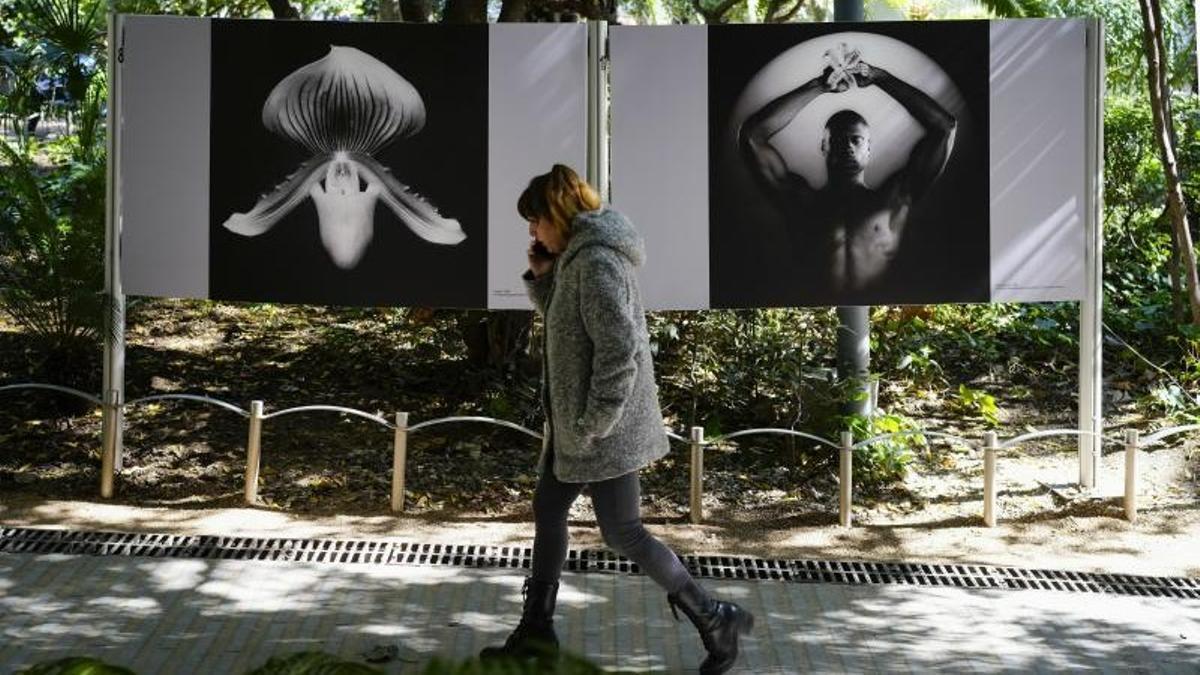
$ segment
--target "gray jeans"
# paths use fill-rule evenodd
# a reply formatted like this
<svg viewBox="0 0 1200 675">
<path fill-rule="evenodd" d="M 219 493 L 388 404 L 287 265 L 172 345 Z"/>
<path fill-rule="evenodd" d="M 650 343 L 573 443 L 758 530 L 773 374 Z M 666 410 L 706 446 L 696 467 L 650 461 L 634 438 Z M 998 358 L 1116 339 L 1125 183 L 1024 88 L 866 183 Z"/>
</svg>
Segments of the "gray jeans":
<svg viewBox="0 0 1200 675">
<path fill-rule="evenodd" d="M 677 592 L 691 577 L 675 553 L 645 529 L 640 519 L 640 483 L 637 470 L 618 477 L 588 484 L 598 524 L 604 541 L 611 549 L 638 564 L 643 572 L 669 593 Z M 531 576 L 540 581 L 557 582 L 568 554 L 567 516 L 570 508 L 583 489 L 585 483 L 563 483 L 553 475 L 553 452 L 551 448 L 547 461 L 547 469 L 542 475 L 534 493 L 535 536 Z"/>
</svg>

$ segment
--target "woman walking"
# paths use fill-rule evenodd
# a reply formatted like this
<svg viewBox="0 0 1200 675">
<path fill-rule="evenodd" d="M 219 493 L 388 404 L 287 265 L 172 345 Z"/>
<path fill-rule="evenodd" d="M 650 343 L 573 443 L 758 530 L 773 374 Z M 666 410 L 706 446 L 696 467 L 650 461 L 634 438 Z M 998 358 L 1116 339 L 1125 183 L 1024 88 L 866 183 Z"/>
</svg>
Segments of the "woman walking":
<svg viewBox="0 0 1200 675">
<path fill-rule="evenodd" d="M 699 669 L 703 675 L 726 673 L 737 659 L 739 635 L 751 631 L 754 617 L 738 605 L 712 598 L 690 575 L 677 556 L 644 528 L 640 517 L 639 470 L 669 452 L 658 396 L 636 269 L 644 260 L 643 239 L 623 215 L 602 205 L 596 191 L 567 166 L 555 165 L 550 172 L 533 178 L 518 200 L 518 213 L 528 221 L 533 240 L 528 252 L 529 268 L 523 276 L 530 299 L 545 320 L 541 401 L 549 420 L 550 438 L 538 462 L 539 481 L 534 494 L 535 537 L 531 576 L 525 579 L 523 617 L 503 646 L 485 648 L 480 656 L 534 656 L 542 648 L 559 646 L 552 620 L 562 567 L 568 550 L 567 516 L 570 507 L 587 483 L 603 539 L 610 548 L 637 563 L 667 594 L 667 600 L 678 622 L 677 606 L 697 628 L 708 653 Z"/>
</svg>

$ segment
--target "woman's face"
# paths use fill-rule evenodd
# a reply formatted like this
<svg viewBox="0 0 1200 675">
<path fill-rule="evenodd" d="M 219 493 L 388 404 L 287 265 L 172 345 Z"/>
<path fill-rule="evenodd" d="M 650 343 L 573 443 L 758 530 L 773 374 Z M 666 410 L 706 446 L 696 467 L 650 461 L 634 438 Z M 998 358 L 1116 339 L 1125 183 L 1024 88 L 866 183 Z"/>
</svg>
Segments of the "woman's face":
<svg viewBox="0 0 1200 675">
<path fill-rule="evenodd" d="M 566 242 L 564 237 L 560 233 L 551 223 L 549 219 L 540 217 L 530 222 L 529 227 L 530 236 L 541 243 L 547 250 L 553 254 L 560 254 L 565 248 Z"/>
</svg>

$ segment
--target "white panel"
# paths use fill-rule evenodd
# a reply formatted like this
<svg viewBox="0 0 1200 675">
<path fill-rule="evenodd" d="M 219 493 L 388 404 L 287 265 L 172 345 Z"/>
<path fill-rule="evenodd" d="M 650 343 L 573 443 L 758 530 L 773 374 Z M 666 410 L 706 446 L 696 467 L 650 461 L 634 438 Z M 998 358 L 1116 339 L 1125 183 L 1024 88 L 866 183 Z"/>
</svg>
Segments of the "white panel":
<svg viewBox="0 0 1200 675">
<path fill-rule="evenodd" d="M 997 302 L 1079 300 L 1083 294 L 1085 208 L 1089 208 L 1085 185 L 1085 142 L 1087 130 L 1085 104 L 1086 70 L 1085 20 L 1016 20 L 991 22 L 990 38 L 991 258 L 992 301 Z"/>
<path fill-rule="evenodd" d="M 646 239 L 647 264 L 641 268 L 642 294 L 647 309 L 701 309 L 709 306 L 709 248 L 708 73 L 707 28 L 700 26 L 632 27 L 610 27 L 611 81 L 611 190 L 613 206 L 627 215 Z"/>
<path fill-rule="evenodd" d="M 174 297 L 208 297 L 209 202 L 210 22 L 204 19 L 139 16 L 124 16 L 118 47 L 123 53 L 119 77 L 119 186 L 122 207 L 121 272 L 126 294 Z"/>
<path fill-rule="evenodd" d="M 532 177 L 549 171 L 554 163 L 566 164 L 582 175 L 586 169 L 586 128 L 587 41 L 586 24 L 495 24 L 489 27 L 488 307 L 495 309 L 532 309 L 520 277 L 527 267 L 526 253 L 530 241 L 527 223 L 517 214 L 516 201 Z"/>
</svg>

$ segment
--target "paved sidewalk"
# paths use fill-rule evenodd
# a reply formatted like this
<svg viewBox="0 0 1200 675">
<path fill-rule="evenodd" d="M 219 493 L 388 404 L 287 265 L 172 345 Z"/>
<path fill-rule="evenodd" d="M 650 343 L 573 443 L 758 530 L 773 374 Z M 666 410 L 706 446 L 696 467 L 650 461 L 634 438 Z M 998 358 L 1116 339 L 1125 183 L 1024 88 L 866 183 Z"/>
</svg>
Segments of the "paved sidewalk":
<svg viewBox="0 0 1200 675">
<path fill-rule="evenodd" d="M 434 655 L 462 658 L 503 639 L 519 615 L 522 573 L 516 570 L 60 555 L 0 554 L 0 674 L 68 655 L 93 655 L 142 673 L 243 673 L 275 655 L 315 648 L 355 659 L 376 644 L 400 644 L 402 659 L 381 666 L 387 673 L 415 673 Z M 1200 673 L 1200 601 L 1062 592 L 702 580 L 715 593 L 748 606 L 758 619 L 736 673 L 1044 672 L 1090 670 L 1108 673 Z M 646 576 L 564 573 L 557 624 L 564 646 L 608 668 L 676 673 L 695 672 L 703 646 L 688 622 L 675 623 L 663 594 Z"/>
</svg>

